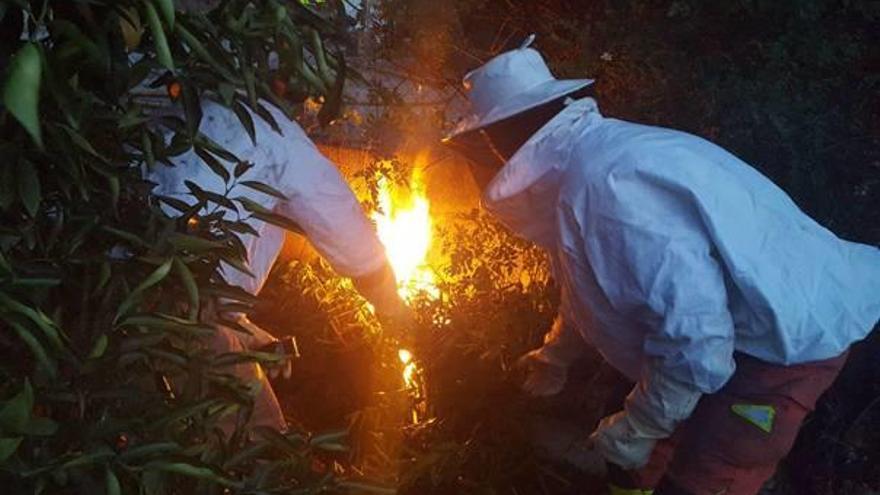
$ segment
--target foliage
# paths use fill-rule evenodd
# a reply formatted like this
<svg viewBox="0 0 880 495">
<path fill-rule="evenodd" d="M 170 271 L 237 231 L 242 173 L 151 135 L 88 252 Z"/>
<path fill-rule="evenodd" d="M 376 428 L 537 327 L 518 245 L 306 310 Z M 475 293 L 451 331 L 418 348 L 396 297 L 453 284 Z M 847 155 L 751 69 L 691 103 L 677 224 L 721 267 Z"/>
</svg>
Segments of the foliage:
<svg viewBox="0 0 880 495">
<path fill-rule="evenodd" d="M 246 181 L 249 166 L 199 132 L 201 99 L 214 99 L 233 109 L 253 139 L 252 113 L 274 123 L 264 105 L 275 105 L 288 113 L 309 94 L 326 97 L 321 120 L 332 119 L 344 78 L 344 61 L 332 47 L 340 34 L 326 15 L 294 2 L 224 0 L 205 8 L 178 9 L 172 0 L 70 1 L 9 1 L 0 2 L 1 61 L 5 69 L 0 132 L 0 397 L 0 479 L 6 493 L 244 493 L 346 491 L 347 487 L 371 489 L 312 467 L 317 452 L 341 450 L 341 434 L 312 436 L 294 431 L 285 433 L 249 425 L 252 390 L 229 373 L 232 364 L 255 361 L 271 364 L 277 356 L 254 353 L 216 355 L 204 343 L 214 335 L 216 313 L 249 310 L 254 298 L 222 282 L 220 261 L 242 269 L 247 256 L 239 236 L 253 233 L 247 219 L 254 218 L 289 227 L 293 225 L 246 201 L 189 185 L 194 202 L 153 197 L 141 171 L 170 165 L 171 158 L 193 147 L 209 168 L 232 187 L 242 185 L 273 193 L 268 186 Z M 152 114 L 138 94 L 153 89 L 180 117 Z M 278 66 L 268 62 L 277 53 Z"/>
<path fill-rule="evenodd" d="M 473 212 L 460 220 L 440 236 L 449 262 L 442 272 L 441 299 L 425 301 L 419 313 L 429 315 L 432 326 L 418 336 L 414 354 L 421 359 L 423 385 L 424 414 L 431 420 L 412 427 L 408 440 L 409 455 L 406 459 L 401 489 L 402 493 L 492 493 L 539 492 L 540 482 L 547 477 L 531 443 L 526 426 L 530 406 L 516 386 L 515 359 L 538 345 L 556 313 L 557 296 L 549 276 L 545 258 L 540 250 L 513 236 L 483 214 Z"/>
<path fill-rule="evenodd" d="M 278 385 L 279 394 L 296 419 L 309 427 L 335 427 L 351 425 L 353 454 L 339 461 L 343 470 L 361 471 L 397 485 L 400 493 L 422 494 L 471 493 L 563 493 L 578 476 L 537 456 L 528 427 L 529 420 L 544 407 L 526 400 L 517 387 L 516 358 L 539 344 L 555 313 L 558 295 L 549 277 L 545 256 L 539 249 L 515 237 L 484 214 L 475 211 L 447 222 L 437 234 L 440 264 L 435 265 L 440 296 L 434 299 L 425 295 L 412 302 L 418 322 L 403 343 L 383 334 L 350 284 L 334 275 L 323 263 L 309 264 L 297 261 L 276 268 L 263 294 L 256 316 L 262 324 L 281 334 L 292 334 L 299 340 L 302 357 L 294 364 L 295 374 L 289 383 Z M 412 350 L 418 365 L 415 388 L 404 388 L 397 353 L 400 346 Z M 286 314 L 311 314 L 311 320 L 291 322 Z M 592 401 L 589 407 L 600 407 L 601 401 Z"/>
</svg>

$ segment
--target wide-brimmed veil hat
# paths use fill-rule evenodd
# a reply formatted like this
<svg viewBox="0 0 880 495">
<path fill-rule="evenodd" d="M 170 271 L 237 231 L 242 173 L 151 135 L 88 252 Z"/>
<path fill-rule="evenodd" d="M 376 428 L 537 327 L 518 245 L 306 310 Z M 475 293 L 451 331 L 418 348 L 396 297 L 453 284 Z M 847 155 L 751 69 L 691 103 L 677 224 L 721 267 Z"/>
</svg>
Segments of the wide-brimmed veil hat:
<svg viewBox="0 0 880 495">
<path fill-rule="evenodd" d="M 594 79 L 556 79 L 550 71 L 541 54 L 530 46 L 536 35 L 530 35 L 519 48 L 499 54 L 482 66 L 468 73 L 462 80 L 468 95 L 471 113 L 465 117 L 444 140 L 449 140 L 461 135 L 484 127 L 566 95 L 592 84 Z"/>
</svg>

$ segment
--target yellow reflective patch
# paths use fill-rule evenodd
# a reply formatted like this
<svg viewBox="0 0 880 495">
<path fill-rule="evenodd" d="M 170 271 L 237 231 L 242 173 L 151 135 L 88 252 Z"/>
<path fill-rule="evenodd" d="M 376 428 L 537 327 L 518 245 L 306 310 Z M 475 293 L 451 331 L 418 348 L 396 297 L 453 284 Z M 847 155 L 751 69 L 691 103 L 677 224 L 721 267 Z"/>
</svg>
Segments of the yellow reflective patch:
<svg viewBox="0 0 880 495">
<path fill-rule="evenodd" d="M 735 404 L 731 406 L 732 412 L 754 425 L 766 433 L 771 433 L 776 412 L 774 406 L 764 405 L 742 404 Z"/>
<path fill-rule="evenodd" d="M 629 489 L 621 488 L 611 484 L 608 485 L 609 491 L 609 495 L 653 495 L 653 489 Z"/>
</svg>

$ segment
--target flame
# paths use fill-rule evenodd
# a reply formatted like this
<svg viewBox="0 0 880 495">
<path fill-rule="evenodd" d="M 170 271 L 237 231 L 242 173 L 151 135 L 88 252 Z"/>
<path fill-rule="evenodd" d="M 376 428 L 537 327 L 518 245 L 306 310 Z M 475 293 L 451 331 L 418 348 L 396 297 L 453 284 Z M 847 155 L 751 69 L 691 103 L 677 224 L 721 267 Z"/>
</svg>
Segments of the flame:
<svg viewBox="0 0 880 495">
<path fill-rule="evenodd" d="M 414 375 L 416 371 L 416 364 L 413 360 L 412 353 L 406 349 L 400 349 L 398 352 L 399 358 L 404 367 L 402 375 L 405 384 L 408 389 L 411 389 L 416 386 Z"/>
<path fill-rule="evenodd" d="M 376 224 L 379 238 L 385 247 L 387 256 L 395 275 L 399 295 L 409 304 L 417 294 L 427 294 L 431 299 L 439 296 L 433 272 L 427 264 L 427 256 L 432 242 L 432 224 L 429 203 L 425 194 L 425 187 L 417 167 L 410 178 L 409 187 L 393 191 L 386 177 L 378 177 L 378 210 L 371 215 Z M 415 390 L 418 385 L 415 378 L 417 367 L 411 352 L 406 349 L 399 349 L 398 356 L 403 366 L 402 377 L 407 390 Z"/>
<path fill-rule="evenodd" d="M 379 195 L 379 211 L 374 212 L 372 217 L 376 224 L 379 237 L 385 247 L 387 256 L 396 277 L 399 295 L 408 302 L 417 294 L 424 293 L 435 299 L 439 294 L 435 282 L 434 274 L 425 261 L 432 241 L 432 220 L 423 182 L 417 169 L 411 177 L 409 188 L 392 192 L 391 186 L 385 177 L 380 177 L 378 181 Z"/>
</svg>

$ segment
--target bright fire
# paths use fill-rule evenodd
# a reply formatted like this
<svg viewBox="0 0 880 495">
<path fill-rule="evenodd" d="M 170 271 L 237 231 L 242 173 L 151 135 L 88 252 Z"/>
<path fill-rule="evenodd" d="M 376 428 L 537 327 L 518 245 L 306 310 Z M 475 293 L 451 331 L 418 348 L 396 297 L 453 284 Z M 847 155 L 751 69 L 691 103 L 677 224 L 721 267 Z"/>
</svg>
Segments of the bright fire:
<svg viewBox="0 0 880 495">
<path fill-rule="evenodd" d="M 425 293 L 432 297 L 437 296 L 434 273 L 426 263 L 426 258 L 432 241 L 432 224 L 427 197 L 417 168 L 413 174 L 408 188 L 392 192 L 389 182 L 383 177 L 379 179 L 379 211 L 373 213 L 372 217 L 376 222 L 379 237 L 385 247 L 389 261 L 394 271 L 400 296 L 409 302 L 417 293 Z"/>
<path fill-rule="evenodd" d="M 403 377 L 404 382 L 407 388 L 411 388 L 415 385 L 414 374 L 416 370 L 416 366 L 411 352 L 405 349 L 400 349 L 398 353 L 400 361 L 404 364 Z"/>
<path fill-rule="evenodd" d="M 427 264 L 427 257 L 432 239 L 432 224 L 428 202 L 418 168 L 413 173 L 408 186 L 394 192 L 385 177 L 379 177 L 379 211 L 374 212 L 372 217 L 376 223 L 379 237 L 385 247 L 387 256 L 395 274 L 399 294 L 408 303 L 419 293 L 427 294 L 430 298 L 435 298 L 439 295 L 433 272 Z M 406 349 L 399 349 L 398 356 L 404 367 L 402 376 L 406 389 L 414 389 L 417 385 L 415 379 L 417 368 L 411 352 Z"/>
</svg>

